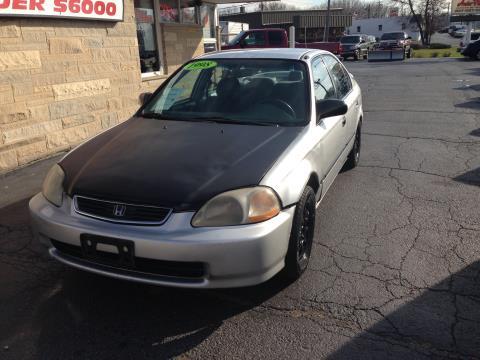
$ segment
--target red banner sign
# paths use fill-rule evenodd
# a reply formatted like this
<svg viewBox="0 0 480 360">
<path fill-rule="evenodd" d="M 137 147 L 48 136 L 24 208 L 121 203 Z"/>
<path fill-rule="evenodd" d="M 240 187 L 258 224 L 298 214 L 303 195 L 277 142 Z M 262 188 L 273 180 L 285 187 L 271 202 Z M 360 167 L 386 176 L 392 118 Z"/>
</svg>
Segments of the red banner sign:
<svg viewBox="0 0 480 360">
<path fill-rule="evenodd" d="M 455 15 L 461 15 L 480 14 L 480 0 L 452 0 L 452 14 Z"/>
<path fill-rule="evenodd" d="M 44 17 L 76 18 L 90 20 L 123 21 L 123 0 L 0 0 L 0 16 Z"/>
</svg>

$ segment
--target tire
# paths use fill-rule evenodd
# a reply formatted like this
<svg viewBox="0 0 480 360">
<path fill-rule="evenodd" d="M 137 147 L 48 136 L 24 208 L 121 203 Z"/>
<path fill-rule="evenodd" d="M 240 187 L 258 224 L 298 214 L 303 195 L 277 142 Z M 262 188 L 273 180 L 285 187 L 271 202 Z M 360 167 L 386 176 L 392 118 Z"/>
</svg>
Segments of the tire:
<svg viewBox="0 0 480 360">
<path fill-rule="evenodd" d="M 480 60 L 480 50 L 476 53 L 475 58 L 476 60 Z"/>
<path fill-rule="evenodd" d="M 412 56 L 412 49 L 410 48 L 407 53 L 407 57 L 409 60 Z"/>
<path fill-rule="evenodd" d="M 316 200 L 314 191 L 311 187 L 307 185 L 303 192 L 301 197 L 296 207 L 293 219 L 292 229 L 290 237 L 288 251 L 285 260 L 285 268 L 284 273 L 289 281 L 298 279 L 307 268 L 310 258 L 314 235 L 315 223 Z"/>
<path fill-rule="evenodd" d="M 358 164 L 360 159 L 361 147 L 361 127 L 359 126 L 356 132 L 354 144 L 352 149 L 348 156 L 347 160 L 344 166 L 345 171 L 346 170 L 350 170 L 355 168 Z"/>
<path fill-rule="evenodd" d="M 367 52 L 363 55 L 363 59 L 366 60 L 368 59 L 368 49 Z"/>
<path fill-rule="evenodd" d="M 358 61 L 359 59 L 359 52 L 357 51 L 355 51 L 353 57 L 354 61 Z"/>
</svg>

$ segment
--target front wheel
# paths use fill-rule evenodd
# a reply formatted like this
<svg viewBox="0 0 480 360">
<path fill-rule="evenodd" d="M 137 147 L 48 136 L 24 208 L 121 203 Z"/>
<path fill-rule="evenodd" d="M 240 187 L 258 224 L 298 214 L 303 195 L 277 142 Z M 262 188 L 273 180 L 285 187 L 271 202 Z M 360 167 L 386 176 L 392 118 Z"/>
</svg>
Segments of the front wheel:
<svg viewBox="0 0 480 360">
<path fill-rule="evenodd" d="M 412 56 L 412 52 L 413 53 L 411 48 L 410 48 L 407 53 L 407 57 L 409 60 Z"/>
<path fill-rule="evenodd" d="M 358 50 L 354 52 L 354 56 L 353 57 L 354 61 L 358 61 L 359 59 L 359 54 Z"/>
<path fill-rule="evenodd" d="M 348 156 L 347 160 L 344 167 L 345 170 L 350 170 L 354 168 L 358 165 L 360 157 L 361 147 L 361 127 L 359 126 L 356 132 L 355 137 L 354 144 L 352 149 Z"/>
<path fill-rule="evenodd" d="M 307 268 L 310 258 L 314 235 L 315 223 L 316 200 L 314 191 L 310 186 L 306 186 L 297 205 L 293 219 L 292 229 L 290 237 L 288 251 L 285 260 L 285 275 L 291 280 L 295 280 L 299 278 Z"/>
<path fill-rule="evenodd" d="M 476 54 L 475 58 L 476 60 L 480 60 L 480 49 Z"/>
</svg>

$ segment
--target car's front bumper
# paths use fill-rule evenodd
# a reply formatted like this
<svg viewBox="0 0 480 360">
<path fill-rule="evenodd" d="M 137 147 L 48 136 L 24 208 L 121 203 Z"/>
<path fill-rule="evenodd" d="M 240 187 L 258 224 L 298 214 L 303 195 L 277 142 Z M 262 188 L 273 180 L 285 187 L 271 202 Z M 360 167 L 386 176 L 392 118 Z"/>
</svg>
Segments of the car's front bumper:
<svg viewBox="0 0 480 360">
<path fill-rule="evenodd" d="M 349 57 L 353 56 L 357 53 L 358 55 L 359 51 L 358 49 L 350 49 L 352 50 L 348 49 L 350 50 L 345 50 L 341 52 L 341 56 L 345 58 L 345 57 Z"/>
<path fill-rule="evenodd" d="M 271 278 L 283 268 L 289 240 L 295 206 L 286 209 L 273 219 L 262 223 L 249 225 L 217 228 L 193 228 L 190 223 L 194 213 L 190 212 L 172 214 L 163 226 L 139 226 L 115 224 L 83 216 L 75 212 L 70 198 L 66 198 L 62 207 L 58 208 L 49 203 L 41 193 L 30 200 L 30 211 L 35 232 L 40 241 L 48 247 L 51 255 L 58 260 L 68 265 L 105 276 L 151 284 L 195 288 L 214 288 L 247 286 L 261 283 Z M 201 278 L 193 278 L 161 275 L 101 265 L 71 256 L 54 247 L 52 241 L 73 246 L 81 251 L 80 237 L 85 234 L 132 241 L 135 247 L 135 257 L 170 262 L 204 263 L 205 273 Z"/>
</svg>

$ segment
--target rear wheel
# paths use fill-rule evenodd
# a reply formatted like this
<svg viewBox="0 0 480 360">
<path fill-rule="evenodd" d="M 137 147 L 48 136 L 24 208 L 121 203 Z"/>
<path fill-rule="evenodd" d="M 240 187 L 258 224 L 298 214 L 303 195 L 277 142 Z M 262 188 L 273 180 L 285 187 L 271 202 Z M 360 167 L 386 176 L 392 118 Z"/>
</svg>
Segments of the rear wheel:
<svg viewBox="0 0 480 360">
<path fill-rule="evenodd" d="M 475 60 L 480 60 L 480 49 L 476 54 L 475 58 L 477 59 Z"/>
<path fill-rule="evenodd" d="M 354 53 L 353 59 L 356 61 L 360 60 L 359 59 L 359 53 L 357 49 Z"/>
<path fill-rule="evenodd" d="M 413 53 L 411 48 L 410 48 L 407 53 L 407 57 L 409 60 L 412 56 L 412 52 Z"/>
<path fill-rule="evenodd" d="M 359 126 L 355 135 L 355 139 L 353 147 L 351 151 L 348 156 L 347 160 L 344 167 L 345 170 L 350 170 L 354 168 L 358 165 L 360 157 L 361 147 L 361 127 Z"/>
<path fill-rule="evenodd" d="M 316 199 L 314 190 L 308 185 L 304 190 L 295 210 L 290 238 L 288 251 L 285 260 L 285 275 L 291 280 L 295 280 L 299 278 L 307 268 L 311 253 L 313 241 L 315 222 Z"/>
</svg>

